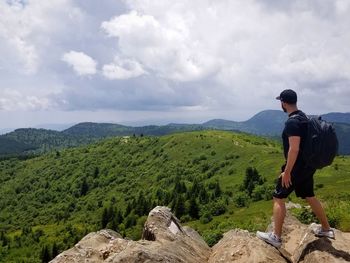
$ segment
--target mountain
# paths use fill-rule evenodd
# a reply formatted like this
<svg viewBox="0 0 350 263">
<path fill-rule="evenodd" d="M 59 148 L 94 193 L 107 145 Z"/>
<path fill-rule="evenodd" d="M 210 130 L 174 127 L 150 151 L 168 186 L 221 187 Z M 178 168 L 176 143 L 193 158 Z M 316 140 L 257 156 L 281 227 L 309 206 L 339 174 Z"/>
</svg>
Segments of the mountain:
<svg viewBox="0 0 350 263">
<path fill-rule="evenodd" d="M 348 155 L 350 154 L 350 124 L 340 123 L 334 123 L 334 125 L 337 135 L 339 143 L 339 154 L 343 154 Z"/>
<path fill-rule="evenodd" d="M 282 129 L 283 129 L 283 125 L 287 118 L 286 114 L 280 111 L 274 110 L 267 110 L 259 113 L 255 115 L 247 121 L 239 122 L 225 120 L 219 119 L 211 120 L 202 124 L 203 126 L 215 129 L 232 130 L 236 130 L 244 132 L 251 133 L 259 135 L 264 135 L 273 136 L 281 133 Z"/>
<path fill-rule="evenodd" d="M 72 123 L 68 124 L 60 124 L 48 123 L 46 124 L 40 124 L 35 126 L 34 128 L 41 129 L 54 130 L 58 131 L 62 131 L 76 124 Z"/>
<path fill-rule="evenodd" d="M 246 121 L 242 122 L 237 122 L 219 119 L 211 120 L 207 122 L 203 123 L 203 126 L 214 129 L 231 130 L 236 130 L 240 131 L 254 134 L 259 135 L 276 137 L 280 137 L 284 126 L 284 124 L 287 118 L 287 114 L 281 111 L 270 110 L 266 110 L 259 113 L 254 116 L 250 119 Z M 330 113 L 328 114 L 321 115 L 322 119 L 326 120 L 333 123 L 336 130 L 339 142 L 339 154 L 346 155 L 350 154 L 350 113 Z"/>
<path fill-rule="evenodd" d="M 16 129 L 10 128 L 3 128 L 5 129 L 0 129 L 0 135 L 8 133 Z"/>
<path fill-rule="evenodd" d="M 85 123 L 80 123 L 62 131 L 62 134 L 68 135 L 81 136 L 96 138 L 97 138 L 120 135 L 129 135 L 132 131 L 132 127 L 129 127 L 117 124 L 105 123 L 101 123 L 83 122 Z"/>
<path fill-rule="evenodd" d="M 102 138 L 114 136 L 137 135 L 164 135 L 180 131 L 187 131 L 200 130 L 204 128 L 201 125 L 191 124 L 169 124 L 161 126 L 153 125 L 139 127 L 123 126 L 125 125 L 106 123 L 95 123 L 87 122 L 85 123 L 79 123 L 61 132 L 64 134 L 69 135 L 82 136 L 96 138 Z"/>
<path fill-rule="evenodd" d="M 220 119 L 215 119 L 199 124 L 178 124 L 172 123 L 160 126 L 154 125 L 135 127 L 109 123 L 96 123 L 88 122 L 80 123 L 62 131 L 57 131 L 41 129 L 18 129 L 12 132 L 0 136 L 0 138 L 9 138 L 15 140 L 20 144 L 29 145 L 33 147 L 29 152 L 40 153 L 55 149 L 61 149 L 67 147 L 72 147 L 93 142 L 107 137 L 120 136 L 141 136 L 145 135 L 160 136 L 179 132 L 200 130 L 211 129 L 237 131 L 276 138 L 280 138 L 280 136 L 287 118 L 287 114 L 279 110 L 267 110 L 258 113 L 246 121 L 238 122 Z M 339 154 L 350 154 L 350 113 L 331 113 L 322 115 L 323 118 L 334 123 L 337 131 L 340 143 Z M 8 152 L 12 152 L 10 144 L 4 144 L 0 149 L 0 156 L 8 155 Z M 25 154 L 26 150 L 21 151 L 17 147 L 14 153 Z"/>
<path fill-rule="evenodd" d="M 26 128 L 17 129 L 9 133 L 0 136 L 0 156 L 6 156 L 15 154 L 22 155 L 30 153 L 41 153 L 53 150 L 57 150 L 69 147 L 74 147 L 86 144 L 109 137 L 120 136 L 136 136 L 151 135 L 156 136 L 165 135 L 177 132 L 201 130 L 206 129 L 205 127 L 195 124 L 169 124 L 162 126 L 151 125 L 139 127 L 133 127 L 116 124 L 106 123 L 96 123 L 86 122 L 84 123 L 80 123 L 62 131 L 48 130 L 44 129 Z"/>
<path fill-rule="evenodd" d="M 331 122 L 342 123 L 350 124 L 350 113 L 330 113 L 322 115 L 321 115 L 323 119 L 324 119 Z"/>
<path fill-rule="evenodd" d="M 32 145 L 17 141 L 17 140 L 11 138 L 5 137 L 0 136 L 0 151 L 3 155 L 7 155 L 11 156 L 21 154 L 21 153 L 36 149 L 36 147 Z"/>
<path fill-rule="evenodd" d="M 148 213 L 152 208 L 158 205 L 170 207 L 176 216 L 183 223 L 199 232 L 208 245 L 212 246 L 221 239 L 223 233 L 233 228 L 246 229 L 250 231 L 263 230 L 270 223 L 271 209 L 271 195 L 276 177 L 279 173 L 283 157 L 281 146 L 277 141 L 248 134 L 229 131 L 206 130 L 206 131 L 185 132 L 162 136 L 122 136 L 104 139 L 88 145 L 51 152 L 24 161 L 15 158 L 0 160 L 0 262 L 43 262 L 42 255 L 52 255 L 70 248 L 88 233 L 107 228 L 117 231 L 128 239 L 137 240 L 141 238 L 142 229 Z M 350 169 L 350 157 L 337 157 L 332 165 L 317 172 L 315 184 L 318 196 L 326 202 L 332 225 L 343 231 L 349 231 L 350 214 L 346 212 L 350 209 L 348 184 L 344 183 L 348 180 Z M 303 210 L 300 215 L 306 219 L 311 219 L 313 215 Z"/>
<path fill-rule="evenodd" d="M 60 149 L 68 147 L 72 147 L 92 142 L 94 138 L 89 138 L 81 136 L 67 135 L 61 132 L 52 130 L 29 128 L 24 128 L 20 129 L 16 129 L 15 131 L 0 136 L 0 138 L 5 139 L 9 139 L 17 142 L 20 144 L 27 145 L 31 146 L 30 149 L 26 149 L 22 151 L 23 152 L 18 151 L 19 154 L 25 154 L 26 152 L 33 153 L 41 153 L 49 151 L 55 149 Z M 12 147 L 9 145 L 4 145 L 2 150 L 0 151 L 0 155 L 6 155 L 6 152 Z"/>
</svg>

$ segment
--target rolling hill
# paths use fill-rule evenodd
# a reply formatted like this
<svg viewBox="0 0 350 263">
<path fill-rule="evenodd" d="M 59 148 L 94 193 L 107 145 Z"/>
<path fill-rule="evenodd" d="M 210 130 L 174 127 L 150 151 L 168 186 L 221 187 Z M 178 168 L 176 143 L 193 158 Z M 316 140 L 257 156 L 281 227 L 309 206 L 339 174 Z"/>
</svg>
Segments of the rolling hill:
<svg viewBox="0 0 350 263">
<path fill-rule="evenodd" d="M 279 173 L 282 157 L 281 145 L 276 141 L 247 134 L 213 130 L 178 133 L 159 137 L 149 136 L 127 137 L 123 136 L 106 139 L 89 145 L 49 153 L 27 160 L 10 159 L 0 161 L 0 258 L 5 262 L 17 262 L 23 260 L 27 262 L 40 262 L 40 255 L 49 247 L 51 251 L 61 251 L 71 246 L 85 234 L 105 227 L 117 230 L 125 236 L 132 239 L 139 239 L 143 223 L 149 210 L 156 205 L 166 205 L 172 208 L 176 215 L 184 222 L 200 232 L 208 242 L 213 243 L 224 232 L 232 228 L 239 227 L 253 231 L 265 228 L 270 221 L 271 205 L 270 200 L 274 180 Z M 350 160 L 346 157 L 338 157 L 333 165 L 317 173 L 317 194 L 331 204 L 332 224 L 340 228 L 350 230 L 350 218 L 339 206 L 348 207 L 349 194 L 348 185 L 350 173 Z"/>
<path fill-rule="evenodd" d="M 31 147 L 24 147 L 22 152 L 18 147 L 13 151 L 9 144 L 4 144 L 0 149 L 0 156 L 5 156 L 13 152 L 17 154 L 36 153 L 42 153 L 51 150 L 77 146 L 90 143 L 104 138 L 116 136 L 140 136 L 147 135 L 158 136 L 170 134 L 178 132 L 202 130 L 207 129 L 238 131 L 264 136 L 279 138 L 283 128 L 287 115 L 281 111 L 273 110 L 267 110 L 257 114 L 247 121 L 242 122 L 238 122 L 220 119 L 211 120 L 202 124 L 177 124 L 173 123 L 161 126 L 153 125 L 134 127 L 117 124 L 107 123 L 92 123 L 90 122 L 80 123 L 60 132 L 51 130 L 39 129 L 18 129 L 12 132 L 0 136 L 0 138 L 6 138 L 14 140 L 23 145 L 30 145 Z M 330 113 L 322 115 L 324 119 L 335 123 L 335 127 L 339 135 L 340 147 L 339 152 L 342 156 L 350 154 L 350 113 Z"/>
</svg>

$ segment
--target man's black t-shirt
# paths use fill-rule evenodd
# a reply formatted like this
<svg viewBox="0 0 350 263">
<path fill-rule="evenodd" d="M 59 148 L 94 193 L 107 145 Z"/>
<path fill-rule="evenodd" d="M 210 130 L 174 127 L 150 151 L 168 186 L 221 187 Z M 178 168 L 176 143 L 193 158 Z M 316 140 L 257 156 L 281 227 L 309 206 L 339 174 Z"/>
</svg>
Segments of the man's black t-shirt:
<svg viewBox="0 0 350 263">
<path fill-rule="evenodd" d="M 285 123 L 285 127 L 282 134 L 283 143 L 284 155 L 286 160 L 288 156 L 289 146 L 289 137 L 292 136 L 297 136 L 301 137 L 300 148 L 298 156 L 296 161 L 295 166 L 303 165 L 304 163 L 301 156 L 301 152 L 303 147 L 304 139 L 306 135 L 306 125 L 304 121 L 303 123 L 303 120 L 307 120 L 307 116 L 302 111 L 298 110 L 289 114 L 289 118 L 288 119 Z"/>
<path fill-rule="evenodd" d="M 272 195 L 276 198 L 286 198 L 294 189 L 297 196 L 304 198 L 314 196 L 313 187 L 313 176 L 316 170 L 313 168 L 307 166 L 302 157 L 302 151 L 304 143 L 307 134 L 307 117 L 302 111 L 298 110 L 289 114 L 289 118 L 285 123 L 285 127 L 282 134 L 284 153 L 286 160 L 288 156 L 289 146 L 289 136 L 300 136 L 301 138 L 298 156 L 296 161 L 293 167 L 291 174 L 292 185 L 287 188 L 282 186 L 282 177 L 279 177 L 274 194 Z M 286 164 L 281 167 L 281 172 L 283 172 L 285 168 Z"/>
</svg>

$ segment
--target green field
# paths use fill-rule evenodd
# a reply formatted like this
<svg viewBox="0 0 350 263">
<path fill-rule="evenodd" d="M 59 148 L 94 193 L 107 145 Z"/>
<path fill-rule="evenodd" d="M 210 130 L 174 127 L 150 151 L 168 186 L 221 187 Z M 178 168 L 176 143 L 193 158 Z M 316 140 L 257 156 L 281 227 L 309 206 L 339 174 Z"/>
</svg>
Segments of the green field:
<svg viewBox="0 0 350 263">
<path fill-rule="evenodd" d="M 184 224 L 192 227 L 199 231 L 210 245 L 214 244 L 225 231 L 234 228 L 243 228 L 251 231 L 265 229 L 270 221 L 272 208 L 271 203 L 271 190 L 283 162 L 281 146 L 279 142 L 242 133 L 234 133 L 226 131 L 197 131 L 180 133 L 158 137 L 116 137 L 82 147 L 56 151 L 28 160 L 11 159 L 0 161 L 0 262 L 44 262 L 55 246 L 54 254 L 69 248 L 89 232 L 98 230 L 104 227 L 116 230 L 128 238 L 139 239 L 144 222 L 150 209 L 157 205 L 165 205 L 170 206 Z M 348 210 L 350 201 L 350 161 L 349 157 L 337 157 L 333 165 L 317 172 L 315 176 L 316 193 L 325 204 L 335 226 L 345 231 L 350 231 Z M 259 180 L 250 183 L 248 191 L 244 186 L 245 179 L 249 178 L 249 171 L 253 171 Z M 290 199 L 296 202 L 303 202 L 292 195 Z"/>
</svg>

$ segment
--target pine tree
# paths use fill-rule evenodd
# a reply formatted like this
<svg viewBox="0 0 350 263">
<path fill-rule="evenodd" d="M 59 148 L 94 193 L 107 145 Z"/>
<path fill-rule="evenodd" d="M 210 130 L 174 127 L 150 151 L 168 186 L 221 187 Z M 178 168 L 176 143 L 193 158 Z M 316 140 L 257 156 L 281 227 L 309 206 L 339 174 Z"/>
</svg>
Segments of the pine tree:
<svg viewBox="0 0 350 263">
<path fill-rule="evenodd" d="M 177 218 L 181 218 L 185 213 L 185 208 L 184 201 L 182 195 L 178 195 L 178 196 L 175 203 L 174 210 L 175 214 Z"/>
<path fill-rule="evenodd" d="M 119 231 L 118 225 L 119 225 L 117 221 L 117 219 L 118 218 L 114 217 L 111 222 L 111 229 L 117 232 Z"/>
<path fill-rule="evenodd" d="M 128 216 L 129 215 L 131 211 L 133 206 L 132 207 L 132 203 L 131 205 L 129 201 L 127 204 L 127 206 L 124 214 L 124 218 Z"/>
<path fill-rule="evenodd" d="M 55 241 L 52 247 L 52 258 L 54 258 L 59 254 L 59 250 L 57 245 Z"/>
<path fill-rule="evenodd" d="M 197 179 L 194 179 L 194 181 L 192 187 L 190 188 L 189 195 L 191 197 L 198 197 L 200 191 L 200 187 Z"/>
<path fill-rule="evenodd" d="M 0 241 L 2 245 L 3 246 L 7 246 L 8 244 L 8 239 L 5 233 L 2 231 L 0 234 Z"/>
<path fill-rule="evenodd" d="M 120 211 L 119 209 L 116 213 L 116 217 L 115 215 L 116 221 L 119 225 L 120 224 L 123 222 L 123 216 L 121 212 Z"/>
<path fill-rule="evenodd" d="M 95 178 L 97 178 L 100 172 L 98 167 L 95 167 L 95 168 L 93 176 Z"/>
<path fill-rule="evenodd" d="M 85 177 L 84 177 L 81 187 L 80 192 L 80 196 L 85 196 L 87 193 L 89 189 L 89 186 L 87 182 Z"/>
<path fill-rule="evenodd" d="M 255 168 L 251 167 L 248 167 L 246 170 L 246 174 L 243 183 L 242 188 L 247 191 L 247 192 L 250 198 L 256 185 L 262 185 L 265 181 Z"/>
<path fill-rule="evenodd" d="M 115 216 L 116 212 L 116 211 L 115 207 L 112 205 L 110 205 L 108 209 L 108 222 L 114 221 L 113 220 Z"/>
<path fill-rule="evenodd" d="M 42 263 L 48 263 L 51 259 L 51 257 L 48 246 L 46 245 L 45 244 L 42 248 L 41 252 L 40 257 Z"/>
<path fill-rule="evenodd" d="M 104 208 L 102 215 L 101 223 L 101 227 L 104 228 L 106 227 L 110 219 L 109 217 L 109 213 L 107 208 Z"/>
<path fill-rule="evenodd" d="M 218 180 L 215 185 L 214 192 L 214 196 L 215 198 L 219 198 L 221 195 L 222 193 Z"/>
<path fill-rule="evenodd" d="M 208 193 L 207 192 L 205 188 L 203 188 L 205 187 L 201 188 L 199 195 L 199 200 L 201 204 L 204 204 L 208 203 L 209 199 Z"/>
<path fill-rule="evenodd" d="M 136 203 L 135 208 L 135 213 L 140 216 L 144 215 L 145 214 L 145 210 L 149 208 L 145 208 L 146 204 L 147 206 L 146 202 L 145 197 L 142 190 L 139 193 Z"/>
<path fill-rule="evenodd" d="M 198 205 L 195 198 L 193 196 L 190 200 L 189 210 L 189 214 L 192 218 L 197 219 L 199 218 L 199 210 Z"/>
</svg>

